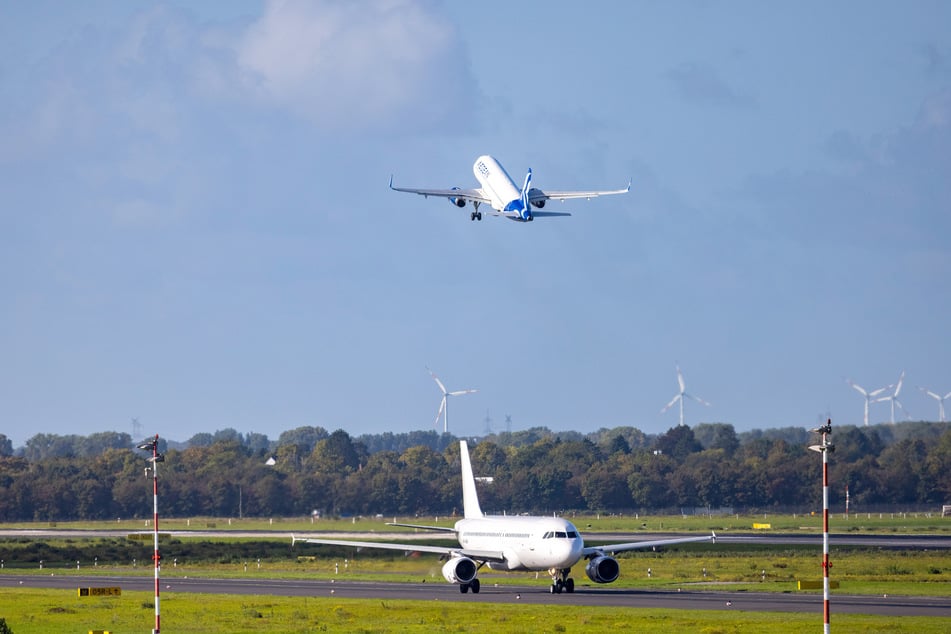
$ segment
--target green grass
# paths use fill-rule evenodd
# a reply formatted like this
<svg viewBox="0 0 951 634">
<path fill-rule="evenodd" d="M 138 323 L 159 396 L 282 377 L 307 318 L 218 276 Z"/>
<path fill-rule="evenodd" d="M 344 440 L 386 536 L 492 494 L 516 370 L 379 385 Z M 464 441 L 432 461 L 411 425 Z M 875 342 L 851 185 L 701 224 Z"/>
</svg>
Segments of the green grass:
<svg viewBox="0 0 951 634">
<path fill-rule="evenodd" d="M 504 634 L 582 632 L 586 634 L 633 630 L 671 633 L 714 634 L 766 631 L 776 634 L 792 634 L 821 628 L 822 614 L 618 608 L 578 608 L 560 605 L 532 605 L 363 600 L 289 597 L 183 594 L 165 594 L 161 600 L 162 631 L 190 634 L 226 632 L 237 634 L 320 632 L 372 633 L 489 632 Z M 146 592 L 125 592 L 121 597 L 77 598 L 75 591 L 20 589 L 5 593 L 0 613 L 15 634 L 44 634 L 50 632 L 105 630 L 116 632 L 149 631 L 154 625 L 153 595 Z M 836 633 L 911 632 L 918 634 L 942 634 L 951 630 L 951 618 L 897 617 L 833 614 L 832 622 Z"/>
<path fill-rule="evenodd" d="M 755 523 L 771 524 L 771 531 L 822 532 L 821 511 L 804 514 L 708 515 L 674 516 L 627 515 L 586 515 L 566 513 L 565 517 L 571 520 L 584 532 L 606 532 L 669 531 L 706 532 L 710 530 L 751 532 Z M 320 531 L 387 532 L 396 531 L 404 532 L 409 529 L 386 526 L 393 521 L 450 527 L 458 518 L 449 516 L 427 517 L 394 517 L 389 516 L 311 520 L 307 518 L 216 518 L 208 517 L 160 519 L 160 531 L 194 530 L 307 532 Z M 837 532 L 880 533 L 923 533 L 938 534 L 951 533 L 951 517 L 942 518 L 940 511 L 933 512 L 887 513 L 852 513 L 847 517 L 840 512 L 830 515 L 830 531 Z M 120 519 L 113 521 L 54 522 L 9 523 L 0 525 L 0 529 L 19 528 L 39 529 L 52 527 L 70 530 L 85 530 L 89 529 L 133 531 L 152 530 L 149 521 L 144 519 Z"/>
<path fill-rule="evenodd" d="M 573 608 L 560 605 L 520 605 L 335 599 L 166 593 L 162 598 L 162 628 L 171 632 L 495 632 L 608 632 L 627 629 L 714 634 L 770 630 L 771 634 L 799 632 L 821 627 L 821 614 L 809 614 L 610 608 Z M 162 531 L 194 529 L 271 530 L 277 534 L 250 538 L 205 539 L 194 537 L 167 539 L 161 545 L 163 559 L 162 577 L 262 577 L 442 582 L 438 558 L 427 555 L 404 556 L 400 553 L 287 544 L 286 533 L 317 531 L 385 531 L 391 530 L 381 519 L 300 521 L 228 520 L 210 518 L 162 522 Z M 692 544 L 660 551 L 634 551 L 621 556 L 622 578 L 611 587 L 665 590 L 676 588 L 796 592 L 796 579 L 821 579 L 820 554 L 814 546 L 759 546 L 721 543 L 716 545 Z M 78 598 L 74 591 L 19 589 L 3 590 L 0 613 L 14 633 L 103 630 L 116 632 L 149 630 L 155 625 L 152 593 L 130 591 L 117 598 Z M 832 546 L 832 578 L 842 585 L 833 593 L 951 596 L 951 551 L 903 551 Z M 0 554 L 6 561 L 2 573 L 76 575 L 151 574 L 151 542 L 86 538 L 80 533 L 73 537 L 38 540 L 0 537 Z M 571 517 L 595 544 L 596 532 L 681 531 L 751 531 L 753 522 L 770 522 L 773 531 L 819 532 L 819 520 L 812 516 L 761 517 Z M 835 632 L 912 632 L 926 634 L 951 631 L 951 618 L 884 617 L 837 614 L 832 611 Z M 832 531 L 941 534 L 951 529 L 951 520 L 922 515 L 852 517 L 849 524 L 833 520 Z M 546 574 L 498 574 L 483 570 L 483 584 L 550 584 Z M 144 530 L 143 522 L 59 523 L 57 529 L 117 528 L 130 532 Z M 581 587 L 592 586 L 579 566 L 572 572 Z M 401 518 L 418 523 L 436 523 L 434 518 Z M 35 560 L 40 551 L 47 557 L 42 571 Z M 93 553 L 99 553 L 99 566 L 92 565 Z M 128 560 L 133 556 L 140 558 L 135 569 Z M 453 520 L 440 518 L 438 523 L 449 526 Z M 25 527 L 45 528 L 45 522 Z"/>
</svg>

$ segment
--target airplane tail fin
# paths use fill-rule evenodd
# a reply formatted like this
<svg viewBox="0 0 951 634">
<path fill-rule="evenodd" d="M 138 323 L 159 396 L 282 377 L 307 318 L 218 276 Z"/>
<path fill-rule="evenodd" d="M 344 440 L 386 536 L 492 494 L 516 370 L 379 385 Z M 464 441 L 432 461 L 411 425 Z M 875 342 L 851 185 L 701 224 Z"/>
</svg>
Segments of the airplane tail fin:
<svg viewBox="0 0 951 634">
<path fill-rule="evenodd" d="M 460 443 L 460 451 L 463 497 L 464 513 L 464 517 L 468 519 L 473 518 L 482 518 L 483 514 L 479 504 L 475 482 L 468 451 L 467 442 L 463 439 Z"/>
<path fill-rule="evenodd" d="M 527 172 L 523 187 L 521 191 L 521 197 L 523 205 L 523 209 L 527 210 L 530 209 L 529 198 L 529 193 L 531 188 L 532 171 L 530 167 Z"/>
</svg>

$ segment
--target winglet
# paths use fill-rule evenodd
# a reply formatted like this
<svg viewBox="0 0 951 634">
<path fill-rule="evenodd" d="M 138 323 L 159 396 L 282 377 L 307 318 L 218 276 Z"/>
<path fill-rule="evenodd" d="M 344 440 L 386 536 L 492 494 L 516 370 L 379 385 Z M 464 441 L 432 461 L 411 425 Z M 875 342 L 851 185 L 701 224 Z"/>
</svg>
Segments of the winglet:
<svg viewBox="0 0 951 634">
<path fill-rule="evenodd" d="M 392 189 L 393 189 L 393 174 L 391 174 L 389 182 L 389 188 Z"/>
<path fill-rule="evenodd" d="M 715 531 L 711 531 L 711 541 L 714 545 L 716 543 L 717 537 Z"/>
<path fill-rule="evenodd" d="M 629 179 L 629 182 L 626 188 L 626 192 L 629 193 L 631 189 L 632 183 L 632 179 Z M 391 178 L 391 183 L 392 181 L 392 176 Z"/>
</svg>

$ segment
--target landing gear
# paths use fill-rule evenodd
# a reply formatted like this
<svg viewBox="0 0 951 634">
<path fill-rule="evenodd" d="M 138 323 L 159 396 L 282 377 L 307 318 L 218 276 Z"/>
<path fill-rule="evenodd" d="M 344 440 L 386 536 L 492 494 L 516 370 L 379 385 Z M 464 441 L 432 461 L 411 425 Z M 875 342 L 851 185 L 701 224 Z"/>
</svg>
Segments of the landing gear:
<svg viewBox="0 0 951 634">
<path fill-rule="evenodd" d="M 470 219 L 473 221 L 477 220 L 481 221 L 482 219 L 482 213 L 477 211 L 474 211 L 470 213 Z"/>
<path fill-rule="evenodd" d="M 550 569 L 550 573 L 552 577 L 552 584 L 550 588 L 550 593 L 555 594 L 559 594 L 563 591 L 570 593 L 574 593 L 575 584 L 573 579 L 568 576 L 570 569 Z"/>
<path fill-rule="evenodd" d="M 474 579 L 468 583 L 460 584 L 460 592 L 464 594 L 468 592 L 471 589 L 474 595 L 480 593 L 480 587 L 481 585 L 479 579 Z"/>
</svg>

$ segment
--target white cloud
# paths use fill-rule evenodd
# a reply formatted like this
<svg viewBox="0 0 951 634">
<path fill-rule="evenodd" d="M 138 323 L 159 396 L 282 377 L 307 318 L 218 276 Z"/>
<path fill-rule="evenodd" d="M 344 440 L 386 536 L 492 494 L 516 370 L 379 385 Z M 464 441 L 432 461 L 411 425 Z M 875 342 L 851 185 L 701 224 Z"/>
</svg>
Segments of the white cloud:
<svg viewBox="0 0 951 634">
<path fill-rule="evenodd" d="M 264 157 L 291 138 L 356 144 L 384 137 L 460 131 L 472 126 L 475 89 L 467 57 L 456 28 L 426 0 L 383 0 L 358 3 L 325 1 L 268 3 L 261 14 L 229 20 L 199 20 L 192 12 L 166 5 L 153 6 L 113 21 L 94 15 L 45 46 L 41 55 L 4 68 L 0 96 L 0 165 L 5 167 L 0 184 L 49 213 L 105 217 L 120 227 L 158 227 L 186 216 L 215 213 L 214 201 L 231 200 L 235 175 L 282 168 Z M 24 176 L 57 186 L 21 190 Z"/>
<path fill-rule="evenodd" d="M 359 3 L 322 0 L 311 2 L 291 0 L 269 2 L 260 16 L 225 22 L 200 22 L 186 10 L 160 5 L 135 13 L 121 23 L 107 26 L 93 19 L 50 47 L 35 63 L 6 69 L 0 91 L 0 134 L 8 140 L 0 148 L 0 164 L 43 159 L 66 152 L 86 153 L 93 145 L 108 146 L 102 157 L 136 145 L 179 153 L 193 135 L 205 133 L 209 117 L 239 130 L 262 118 L 275 117 L 293 127 L 303 122 L 322 133 L 410 134 L 466 130 L 472 126 L 476 89 L 465 50 L 455 26 L 423 0 L 374 0 Z"/>
<path fill-rule="evenodd" d="M 415 131 L 437 129 L 447 125 L 468 127 L 475 89 L 461 41 L 450 21 L 430 11 L 428 4 L 414 0 L 382 0 L 367 2 L 277 0 L 267 3 L 264 15 L 250 26 L 237 45 L 236 56 L 243 88 L 261 101 L 294 112 L 324 130 L 356 129 L 384 130 L 392 126 Z"/>
</svg>

